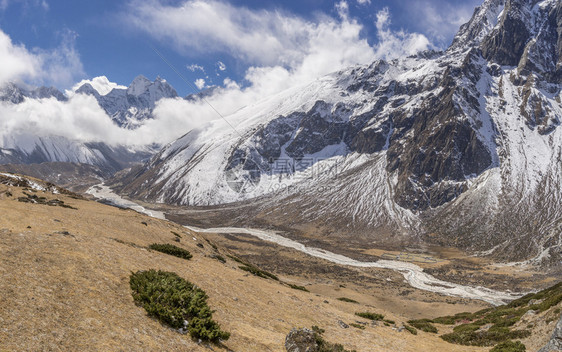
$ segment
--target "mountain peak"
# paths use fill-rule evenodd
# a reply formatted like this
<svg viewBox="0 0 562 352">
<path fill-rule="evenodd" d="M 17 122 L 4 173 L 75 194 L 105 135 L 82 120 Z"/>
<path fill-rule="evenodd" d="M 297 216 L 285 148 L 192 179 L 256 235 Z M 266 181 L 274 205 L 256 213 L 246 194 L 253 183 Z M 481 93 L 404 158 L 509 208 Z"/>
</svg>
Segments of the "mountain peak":
<svg viewBox="0 0 562 352">
<path fill-rule="evenodd" d="M 470 21 L 461 26 L 448 51 L 464 50 L 470 47 L 476 47 L 481 49 L 483 57 L 489 61 L 503 66 L 516 66 L 523 70 L 540 74 L 552 82 L 556 82 L 562 75 L 562 71 L 560 63 L 562 59 L 562 8 L 562 2 L 554 0 L 486 0 L 481 6 L 476 9 Z"/>
<path fill-rule="evenodd" d="M 561 68 L 559 64 L 562 58 L 562 2 L 550 0 L 507 0 L 502 14 L 498 24 L 486 37 L 480 44 L 483 55 L 487 60 L 501 65 L 516 66 L 521 70 L 532 71 L 543 76 L 553 82 L 558 80 L 562 74 Z"/>
<path fill-rule="evenodd" d="M 144 93 L 152 83 L 149 79 L 142 75 L 138 75 L 132 82 L 129 86 L 127 90 L 127 94 L 138 96 Z"/>
<path fill-rule="evenodd" d="M 486 0 L 482 5 L 476 8 L 471 19 L 466 23 L 461 26 L 458 32 L 455 36 L 449 50 L 459 49 L 468 45 L 471 46 L 477 46 L 493 29 L 499 21 L 505 7 L 506 0 Z"/>
<path fill-rule="evenodd" d="M 99 92 L 89 83 L 84 83 L 83 85 L 78 88 L 75 92 L 75 93 L 80 94 L 92 95 L 96 97 L 97 99 L 100 95 Z"/>
</svg>

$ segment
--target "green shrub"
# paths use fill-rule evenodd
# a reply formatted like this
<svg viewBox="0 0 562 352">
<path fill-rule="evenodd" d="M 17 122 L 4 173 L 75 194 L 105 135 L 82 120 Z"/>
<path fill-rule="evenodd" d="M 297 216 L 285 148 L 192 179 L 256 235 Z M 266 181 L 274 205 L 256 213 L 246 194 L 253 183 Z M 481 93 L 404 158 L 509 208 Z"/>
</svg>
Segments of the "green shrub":
<svg viewBox="0 0 562 352">
<path fill-rule="evenodd" d="M 239 266 L 240 269 L 248 272 L 256 276 L 261 277 L 267 279 L 269 278 L 274 280 L 279 281 L 279 278 L 275 275 L 266 271 L 263 270 L 255 266 L 250 264 L 246 264 L 246 265 Z"/>
<path fill-rule="evenodd" d="M 411 333 L 411 334 L 416 335 L 418 334 L 416 329 L 411 326 L 410 326 L 406 324 L 404 324 L 404 328 Z"/>
<path fill-rule="evenodd" d="M 364 330 L 365 328 L 365 326 L 361 324 L 354 323 L 350 323 L 349 325 L 354 327 L 358 329 Z"/>
<path fill-rule="evenodd" d="M 213 243 L 209 240 L 205 238 L 205 241 L 216 251 L 218 251 L 218 247 Z"/>
<path fill-rule="evenodd" d="M 531 306 L 530 309 L 537 310 L 540 312 L 543 312 L 558 304 L 562 301 L 562 291 L 561 293 L 554 295 L 551 296 L 545 299 L 542 303 L 535 305 Z"/>
<path fill-rule="evenodd" d="M 486 346 L 493 346 L 500 343 L 500 347 L 505 345 L 506 351 L 512 351 L 508 348 L 522 348 L 510 340 L 525 338 L 532 334 L 529 330 L 512 330 L 512 327 L 520 321 L 523 315 L 531 309 L 536 311 L 543 312 L 548 310 L 562 302 L 562 282 L 536 293 L 530 293 L 505 305 L 484 309 L 475 313 L 461 313 L 456 315 L 433 319 L 432 322 L 446 324 L 454 324 L 461 320 L 468 320 L 469 323 L 462 324 L 454 327 L 453 332 L 440 337 L 449 342 L 463 345 Z M 541 303 L 530 304 L 531 300 L 537 300 Z M 487 325 L 491 326 L 486 330 L 481 328 Z M 528 325 L 527 329 L 532 326 Z"/>
<path fill-rule="evenodd" d="M 221 330 L 219 324 L 212 320 L 212 312 L 207 303 L 208 297 L 204 291 L 174 273 L 154 270 L 133 272 L 130 278 L 130 285 L 135 303 L 145 309 L 149 316 L 153 317 L 175 329 L 186 329 L 192 338 L 206 341 L 217 342 L 221 340 L 226 340 L 230 337 L 229 333 Z"/>
<path fill-rule="evenodd" d="M 524 338 L 530 336 L 531 332 L 527 330 L 516 330 L 512 331 L 508 328 L 504 327 L 493 327 L 486 331 L 468 331 L 454 332 L 440 336 L 442 339 L 448 342 L 462 345 L 483 346 L 490 346 L 510 340 Z"/>
<path fill-rule="evenodd" d="M 395 323 L 395 321 L 387 319 L 385 319 L 384 322 L 390 325 L 394 325 Z"/>
<path fill-rule="evenodd" d="M 355 300 L 345 297 L 341 297 L 336 299 L 344 302 L 345 302 L 358 304 L 359 302 Z"/>
<path fill-rule="evenodd" d="M 236 257 L 231 255 L 227 255 L 229 258 L 243 265 L 238 267 L 242 270 L 246 271 L 256 276 L 261 277 L 267 279 L 269 278 L 274 280 L 279 281 L 279 278 L 275 275 L 266 271 L 261 269 L 254 265 L 244 261 Z"/>
<path fill-rule="evenodd" d="M 286 284 L 291 288 L 297 290 L 303 291 L 306 292 L 310 292 L 306 287 L 293 284 Z"/>
<path fill-rule="evenodd" d="M 312 330 L 317 334 L 321 334 L 325 333 L 325 330 L 315 325 L 313 327 L 312 325 Z"/>
<path fill-rule="evenodd" d="M 422 319 L 418 320 L 411 320 L 407 323 L 419 330 L 430 333 L 436 333 L 438 332 L 437 328 L 433 325 L 431 320 L 427 319 Z"/>
<path fill-rule="evenodd" d="M 350 351 L 345 349 L 342 344 L 334 344 L 324 340 L 323 336 L 324 330 L 317 327 L 318 326 L 313 326 L 312 328 L 314 335 L 315 340 L 318 347 L 317 352 L 357 352 L 354 350 Z"/>
<path fill-rule="evenodd" d="M 171 244 L 151 244 L 149 247 L 150 249 L 177 257 L 188 260 L 192 258 L 192 256 L 190 252 L 184 249 Z"/>
<path fill-rule="evenodd" d="M 453 331 L 456 333 L 470 333 L 476 331 L 480 329 L 480 326 L 476 324 L 464 324 L 453 327 Z"/>
<path fill-rule="evenodd" d="M 226 263 L 226 259 L 223 256 L 219 255 L 216 255 L 212 256 L 212 258 L 217 259 L 219 261 L 224 264 Z"/>
<path fill-rule="evenodd" d="M 526 349 L 525 345 L 518 341 L 516 342 L 511 341 L 507 341 L 497 345 L 489 351 L 492 352 L 524 352 L 527 350 Z"/>
<path fill-rule="evenodd" d="M 458 313 L 452 316 L 447 316 L 436 318 L 431 320 L 433 323 L 447 325 L 453 325 L 460 321 L 465 320 L 471 321 L 474 320 L 479 319 L 488 312 L 494 308 L 488 308 L 481 310 L 474 313 L 466 312 Z"/>
<path fill-rule="evenodd" d="M 379 321 L 384 319 L 384 317 L 382 314 L 367 312 L 356 312 L 355 315 L 356 315 L 363 318 L 371 320 Z"/>
<path fill-rule="evenodd" d="M 231 255 L 227 255 L 229 258 L 241 264 L 247 265 L 249 264 L 243 261 L 237 257 Z"/>
</svg>

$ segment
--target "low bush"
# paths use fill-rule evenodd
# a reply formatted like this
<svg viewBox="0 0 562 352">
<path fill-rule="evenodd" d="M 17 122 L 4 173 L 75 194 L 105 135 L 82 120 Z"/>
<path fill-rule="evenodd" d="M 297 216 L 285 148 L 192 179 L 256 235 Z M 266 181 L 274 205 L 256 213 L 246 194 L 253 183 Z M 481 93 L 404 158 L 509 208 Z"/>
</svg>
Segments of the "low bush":
<svg viewBox="0 0 562 352">
<path fill-rule="evenodd" d="M 306 287 L 293 284 L 286 284 L 291 288 L 297 290 L 303 291 L 306 292 L 310 292 Z"/>
<path fill-rule="evenodd" d="M 224 264 L 226 263 L 226 259 L 222 256 L 217 254 L 217 255 L 212 256 L 212 258 L 216 259 L 220 262 Z"/>
<path fill-rule="evenodd" d="M 205 238 L 205 241 L 216 251 L 218 251 L 218 246 L 217 248 L 216 244 L 213 243 L 209 240 Z"/>
<path fill-rule="evenodd" d="M 345 302 L 358 304 L 359 302 L 355 300 L 345 297 L 341 297 L 336 299 L 344 302 Z"/>
<path fill-rule="evenodd" d="M 318 347 L 317 352 L 357 352 L 354 350 L 346 350 L 341 344 L 337 344 L 331 343 L 325 340 L 322 335 L 324 332 L 324 330 L 317 327 L 318 326 L 313 326 L 312 328 L 314 335 L 315 340 Z"/>
<path fill-rule="evenodd" d="M 414 335 L 417 335 L 418 334 L 416 329 L 411 326 L 410 326 L 406 324 L 404 324 L 404 328 L 409 332 Z"/>
<path fill-rule="evenodd" d="M 350 323 L 349 325 L 358 329 L 364 330 L 365 328 L 365 326 L 361 324 L 354 323 Z"/>
<path fill-rule="evenodd" d="M 517 351 L 524 346 L 510 340 L 525 338 L 531 335 L 532 324 L 528 324 L 526 329 L 520 330 L 511 330 L 529 310 L 544 312 L 554 307 L 562 302 L 562 282 L 551 287 L 535 293 L 531 293 L 512 301 L 508 304 L 492 308 L 488 308 L 474 313 L 461 313 L 454 316 L 449 316 L 430 320 L 435 323 L 446 324 L 455 324 L 461 322 L 461 324 L 454 327 L 452 333 L 441 336 L 444 340 L 455 344 L 481 346 L 492 346 L 497 345 L 498 349 L 493 351 Z"/>
<path fill-rule="evenodd" d="M 244 261 L 239 258 L 236 257 L 231 255 L 227 255 L 229 258 L 243 265 L 238 267 L 242 270 L 246 271 L 256 276 L 261 277 L 267 279 L 272 279 L 278 281 L 279 281 L 279 278 L 275 275 L 266 271 L 261 269 L 254 265 Z"/>
<path fill-rule="evenodd" d="M 526 350 L 526 346 L 522 343 L 518 341 L 516 342 L 511 341 L 507 341 L 497 345 L 489 351 L 492 352 L 525 352 Z"/>
<path fill-rule="evenodd" d="M 408 324 L 419 330 L 430 333 L 437 333 L 438 329 L 433 325 L 431 320 L 427 319 L 421 319 L 419 320 L 412 320 L 408 321 Z"/>
<path fill-rule="evenodd" d="M 239 266 L 240 269 L 248 272 L 256 276 L 261 277 L 267 279 L 272 279 L 278 281 L 279 281 L 279 278 L 275 275 L 266 271 L 263 270 L 255 266 L 250 264 L 246 264 L 246 265 Z"/>
<path fill-rule="evenodd" d="M 177 257 L 188 260 L 192 258 L 192 256 L 190 252 L 184 249 L 171 244 L 152 244 L 149 246 L 149 250 L 150 249 Z"/>
<path fill-rule="evenodd" d="M 527 337 L 531 335 L 531 332 L 527 330 L 516 330 L 512 331 L 508 328 L 504 327 L 500 327 L 496 328 L 491 328 L 487 331 L 468 331 L 454 332 L 440 336 L 442 339 L 448 342 L 462 345 L 481 346 L 493 346 L 499 343 L 514 339 L 518 339 Z"/>
<path fill-rule="evenodd" d="M 212 312 L 207 303 L 208 297 L 204 291 L 174 273 L 154 270 L 140 271 L 131 274 L 130 283 L 133 298 L 136 304 L 143 307 L 147 311 L 148 315 L 173 328 L 187 331 L 192 338 L 205 341 L 218 342 L 222 340 L 226 340 L 230 337 L 229 333 L 221 330 L 219 324 L 212 319 Z"/>
<path fill-rule="evenodd" d="M 382 314 L 367 312 L 356 312 L 355 315 L 356 315 L 363 318 L 371 320 L 379 321 L 384 319 L 384 317 Z"/>
</svg>

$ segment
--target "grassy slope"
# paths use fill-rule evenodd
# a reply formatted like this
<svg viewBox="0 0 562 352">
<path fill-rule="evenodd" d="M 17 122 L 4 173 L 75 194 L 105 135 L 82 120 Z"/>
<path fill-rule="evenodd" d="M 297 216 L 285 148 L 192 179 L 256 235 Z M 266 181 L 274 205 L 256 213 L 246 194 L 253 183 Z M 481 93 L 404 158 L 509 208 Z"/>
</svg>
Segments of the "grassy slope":
<svg viewBox="0 0 562 352">
<path fill-rule="evenodd" d="M 17 202 L 22 189 L 0 185 L 0 309 L 0 350 L 132 350 L 139 351 L 170 350 L 208 351 L 180 334 L 147 317 L 145 311 L 134 304 L 129 286 L 130 272 L 152 268 L 175 272 L 204 289 L 209 296 L 209 304 L 216 312 L 213 316 L 231 336 L 226 345 L 234 351 L 284 351 L 284 338 L 291 328 L 317 325 L 326 330 L 327 339 L 358 351 L 487 351 L 485 348 L 450 345 L 433 334 L 421 333 L 415 336 L 405 332 L 399 333 L 387 327 L 368 327 L 364 330 L 339 328 L 337 320 L 352 323 L 359 319 L 353 313 L 373 308 L 329 299 L 329 304 L 324 303 L 325 297 L 289 288 L 275 281 L 256 277 L 238 268 L 239 264 L 229 259 L 225 265 L 210 256 L 216 253 L 201 235 L 190 232 L 176 224 L 149 218 L 130 210 L 121 210 L 90 201 L 72 199 L 66 196 L 56 196 L 79 210 Z M 189 261 L 146 249 L 151 243 L 173 243 L 190 251 L 194 257 Z M 399 321 L 406 321 L 381 308 L 376 311 Z M 174 242 L 175 236 L 171 230 L 181 235 L 181 243 Z M 9 188 L 13 194 L 12 198 L 1 193 Z M 40 196 L 53 197 L 50 193 L 37 192 Z"/>
</svg>

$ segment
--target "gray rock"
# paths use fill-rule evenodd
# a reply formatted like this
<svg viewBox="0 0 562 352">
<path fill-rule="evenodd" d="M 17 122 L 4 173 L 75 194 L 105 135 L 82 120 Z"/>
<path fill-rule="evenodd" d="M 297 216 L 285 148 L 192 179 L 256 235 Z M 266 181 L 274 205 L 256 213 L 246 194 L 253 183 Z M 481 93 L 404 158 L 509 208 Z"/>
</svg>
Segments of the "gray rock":
<svg viewBox="0 0 562 352">
<path fill-rule="evenodd" d="M 337 322 L 340 327 L 345 329 L 349 328 L 349 325 L 344 322 L 340 320 L 337 321 Z"/>
<path fill-rule="evenodd" d="M 547 345 L 540 349 L 538 352 L 549 352 L 562 351 L 562 314 L 557 324 L 549 342 L 548 341 Z"/>
<path fill-rule="evenodd" d="M 306 328 L 301 329 L 297 329 L 293 328 L 287 336 L 285 342 L 285 347 L 287 352 L 314 352 L 318 351 L 318 346 L 316 342 L 315 335 L 313 331 Z"/>
</svg>

